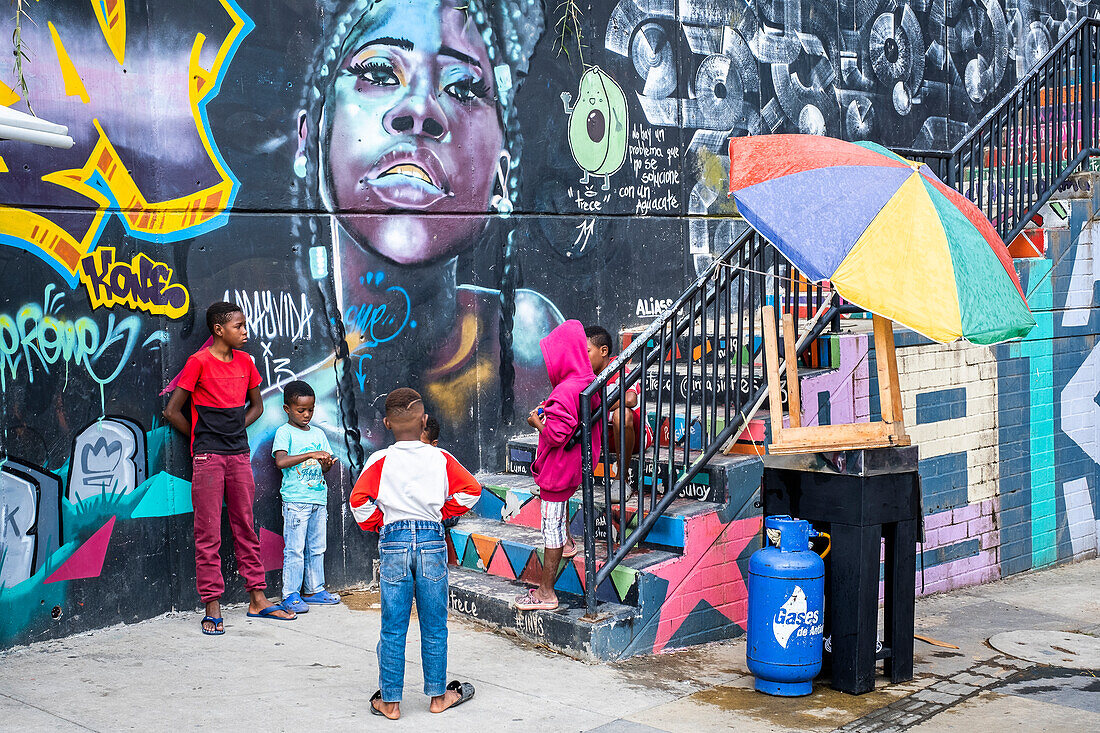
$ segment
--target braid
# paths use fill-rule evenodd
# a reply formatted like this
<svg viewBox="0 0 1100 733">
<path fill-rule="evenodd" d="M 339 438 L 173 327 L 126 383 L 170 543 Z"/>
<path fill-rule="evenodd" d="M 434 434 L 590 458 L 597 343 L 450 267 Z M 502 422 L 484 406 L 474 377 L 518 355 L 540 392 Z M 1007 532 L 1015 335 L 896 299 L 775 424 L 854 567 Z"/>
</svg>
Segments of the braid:
<svg viewBox="0 0 1100 733">
<path fill-rule="evenodd" d="M 514 416 L 515 393 L 514 389 L 515 375 L 513 345 L 513 332 L 515 310 L 516 266 L 514 252 L 515 229 L 506 234 L 499 290 L 500 312 L 499 334 L 500 360 L 499 372 L 501 396 L 501 419 L 507 426 L 512 423 Z"/>
<path fill-rule="evenodd" d="M 497 110 L 510 158 L 501 195 L 509 212 L 517 198 L 516 186 L 506 184 L 519 168 L 519 118 L 512 105 L 519 82 L 526 75 L 531 55 L 544 27 L 542 0 L 516 0 L 506 3 L 489 0 L 468 0 L 461 8 L 485 42 L 498 90 Z M 378 0 L 321 0 L 322 17 L 328 16 L 332 22 L 323 24 L 323 36 L 312 61 L 299 108 L 306 111 L 309 134 L 319 139 L 321 110 L 326 88 L 339 67 L 341 47 L 351 31 Z M 333 261 L 323 274 L 314 269 L 313 276 L 327 316 L 336 353 L 337 394 L 352 473 L 357 473 L 364 461 L 357 397 L 358 387 L 348 348 L 334 280 L 334 268 L 340 264 Z M 513 338 L 517 273 L 514 232 L 506 234 L 499 290 L 500 314 L 499 320 L 501 416 L 505 423 L 513 421 L 515 376 Z M 303 226 L 308 219 L 311 264 L 318 259 L 328 264 L 330 248 L 321 243 L 316 216 L 325 210 L 317 186 L 319 170 L 316 156 L 307 154 L 303 162 L 295 161 L 295 171 L 301 179 L 294 197 L 294 209 L 304 213 L 293 217 L 293 235 L 301 243 Z"/>
<path fill-rule="evenodd" d="M 317 219 L 323 208 L 313 183 L 318 180 L 318 161 L 316 156 L 306 155 L 304 175 L 296 188 L 293 209 L 304 213 L 293 217 L 293 234 L 298 241 L 303 240 L 303 227 L 308 229 L 308 254 L 311 270 L 329 327 L 329 334 L 334 346 L 335 359 L 333 366 L 335 377 L 337 400 L 352 479 L 360 472 L 365 460 L 365 453 L 362 446 L 356 384 L 343 320 L 335 287 L 335 267 L 339 264 L 331 260 L 331 248 L 323 242 L 324 235 L 332 232 L 321 232 Z M 331 38 L 319 45 L 298 107 L 306 111 L 308 128 L 311 135 L 320 135 L 320 121 L 323 98 L 321 89 L 334 65 L 335 51 L 332 41 L 346 31 L 350 16 L 350 11 L 331 26 Z"/>
</svg>

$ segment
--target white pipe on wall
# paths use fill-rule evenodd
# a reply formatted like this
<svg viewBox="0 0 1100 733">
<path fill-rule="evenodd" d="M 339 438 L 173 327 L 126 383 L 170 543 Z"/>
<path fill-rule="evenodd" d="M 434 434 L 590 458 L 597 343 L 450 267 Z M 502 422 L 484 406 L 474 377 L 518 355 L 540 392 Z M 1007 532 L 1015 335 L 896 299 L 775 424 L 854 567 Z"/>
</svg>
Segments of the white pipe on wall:
<svg viewBox="0 0 1100 733">
<path fill-rule="evenodd" d="M 71 148 L 74 144 L 73 139 L 68 135 L 45 131 L 21 128 L 6 124 L 0 124 L 0 139 L 6 139 L 43 145 L 51 147 L 66 149 Z"/>
<path fill-rule="evenodd" d="M 0 106 L 0 124 L 23 129 L 35 130 L 63 135 L 68 135 L 68 127 L 44 120 L 40 118 L 5 107 Z"/>
</svg>

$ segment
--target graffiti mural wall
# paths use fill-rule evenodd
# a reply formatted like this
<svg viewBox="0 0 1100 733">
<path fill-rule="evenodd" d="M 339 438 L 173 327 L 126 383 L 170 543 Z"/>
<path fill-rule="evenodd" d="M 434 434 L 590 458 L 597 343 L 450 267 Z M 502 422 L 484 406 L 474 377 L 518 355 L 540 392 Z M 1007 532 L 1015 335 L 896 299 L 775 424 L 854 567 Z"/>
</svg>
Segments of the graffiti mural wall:
<svg viewBox="0 0 1100 733">
<path fill-rule="evenodd" d="M 384 441 L 378 398 L 397 385 L 417 386 L 442 425 L 442 444 L 473 468 L 500 469 L 506 442 L 546 389 L 538 340 L 566 317 L 598 322 L 613 330 L 652 319 L 741 228 L 727 194 L 729 136 L 802 131 L 914 147 L 944 148 L 963 135 L 1076 20 L 1100 9 L 1098 2 L 997 0 L 854 2 L 834 0 L 621 0 L 582 4 L 574 17 L 541 0 L 106 0 L 59 0 L 27 6 L 25 88 L 10 68 L 0 69 L 0 103 L 68 126 L 76 145 L 67 150 L 0 141 L 0 538 L 0 646 L 195 606 L 189 459 L 184 441 L 163 424 L 164 388 L 206 337 L 203 312 L 212 300 L 234 299 L 245 311 L 251 337 L 248 347 L 264 380 L 265 416 L 249 431 L 258 486 L 256 513 L 272 587 L 278 583 L 281 520 L 270 438 L 282 419 L 280 384 L 302 377 L 319 393 L 317 417 L 340 456 L 340 472 L 331 474 L 328 576 L 336 587 L 369 579 L 375 548 L 342 511 L 357 466 Z M 1087 321 L 1056 325 L 1081 338 L 1027 357 L 1056 369 L 1090 350 Z M 1084 472 L 1046 492 L 1080 514 L 1081 498 L 1097 491 Z M 1087 376 L 1051 386 L 1052 401 L 1072 406 L 1089 388 Z M 1087 424 L 1072 416 L 1063 435 L 1094 462 Z M 1028 539 L 1043 557 L 1048 528 L 1038 519 Z M 1074 285 L 1081 308 L 1093 308 L 1084 285 Z M 866 412 L 848 399 L 837 414 Z"/>
</svg>

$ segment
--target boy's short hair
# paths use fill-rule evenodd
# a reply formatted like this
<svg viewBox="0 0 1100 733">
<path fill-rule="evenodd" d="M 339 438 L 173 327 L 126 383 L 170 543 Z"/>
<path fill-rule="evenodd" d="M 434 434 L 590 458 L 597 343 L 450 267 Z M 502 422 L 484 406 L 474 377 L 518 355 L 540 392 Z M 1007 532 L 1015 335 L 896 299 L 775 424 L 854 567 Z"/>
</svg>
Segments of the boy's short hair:
<svg viewBox="0 0 1100 733">
<path fill-rule="evenodd" d="M 315 393 L 310 385 L 304 381 L 300 380 L 296 380 L 287 384 L 284 388 L 283 394 L 284 398 L 284 404 L 289 405 L 293 405 L 296 400 L 301 397 L 315 397 Z"/>
<path fill-rule="evenodd" d="M 439 439 L 440 431 L 440 426 L 438 420 L 433 416 L 429 416 L 427 419 L 425 429 L 429 441 L 434 442 Z"/>
<path fill-rule="evenodd" d="M 586 338 L 598 347 L 606 347 L 609 355 L 614 354 L 613 341 L 610 333 L 604 328 L 598 325 L 593 325 L 585 328 L 585 332 Z"/>
<path fill-rule="evenodd" d="M 223 301 L 219 301 L 210 305 L 206 312 L 206 321 L 209 330 L 212 336 L 216 325 L 224 325 L 233 313 L 242 312 L 241 308 L 237 304 Z"/>
<path fill-rule="evenodd" d="M 399 419 L 403 417 L 419 403 L 423 409 L 422 396 L 416 390 L 406 387 L 402 387 L 394 390 L 389 393 L 386 399 L 385 408 L 385 417 L 392 419 L 396 418 Z"/>
</svg>

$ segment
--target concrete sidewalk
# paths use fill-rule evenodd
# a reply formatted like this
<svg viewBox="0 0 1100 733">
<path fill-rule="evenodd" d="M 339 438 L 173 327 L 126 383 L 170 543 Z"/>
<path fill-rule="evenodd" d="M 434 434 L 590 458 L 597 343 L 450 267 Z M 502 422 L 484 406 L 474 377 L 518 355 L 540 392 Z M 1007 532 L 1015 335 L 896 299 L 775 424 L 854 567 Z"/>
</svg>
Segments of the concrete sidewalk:
<svg viewBox="0 0 1100 733">
<path fill-rule="evenodd" d="M 1002 631 L 1051 630 L 1100 635 L 1100 559 L 917 601 L 917 632 L 961 646 L 958 652 L 917 642 L 916 680 L 856 697 L 835 692 L 820 684 L 809 698 L 777 699 L 755 693 L 746 671 L 744 639 L 603 666 L 578 662 L 451 617 L 449 676 L 471 681 L 478 687 L 474 701 L 441 715 L 431 715 L 422 695 L 417 627 L 410 628 L 403 720 L 393 723 L 370 715 L 367 700 L 377 687 L 376 644 L 380 619 L 371 594 L 357 594 L 338 607 L 316 608 L 291 623 L 246 619 L 244 606 L 226 609 L 226 635 L 211 638 L 199 634 L 199 613 L 175 613 L 145 622 L 22 647 L 0 655 L 0 729 L 16 731 L 234 729 L 295 730 L 345 730 L 388 727 L 419 731 L 712 731 L 967 731 L 1100 731 L 1100 683 L 1096 673 L 1065 666 L 1063 653 L 1046 651 L 1054 667 L 1006 655 L 988 646 L 985 639 Z"/>
</svg>

